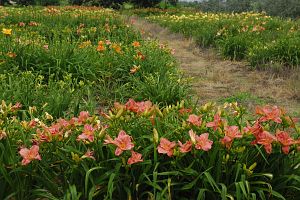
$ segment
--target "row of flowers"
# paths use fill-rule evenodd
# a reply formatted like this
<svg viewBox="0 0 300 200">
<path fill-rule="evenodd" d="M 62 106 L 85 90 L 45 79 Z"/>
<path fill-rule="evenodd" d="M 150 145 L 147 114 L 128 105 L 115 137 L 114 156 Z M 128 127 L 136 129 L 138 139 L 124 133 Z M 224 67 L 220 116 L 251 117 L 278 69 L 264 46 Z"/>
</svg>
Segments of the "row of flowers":
<svg viewBox="0 0 300 200">
<path fill-rule="evenodd" d="M 49 143 L 57 141 L 61 142 L 68 141 L 71 137 L 84 144 L 89 146 L 103 140 L 103 144 L 107 147 L 111 145 L 115 147 L 114 153 L 117 157 L 121 156 L 123 152 L 128 151 L 131 155 L 127 161 L 129 165 L 143 161 L 143 157 L 141 153 L 140 145 L 133 135 L 128 134 L 131 130 L 123 131 L 121 123 L 119 127 L 113 127 L 115 123 L 124 122 L 129 124 L 133 119 L 148 119 L 153 131 L 153 141 L 158 153 L 165 154 L 169 157 L 183 155 L 194 150 L 209 151 L 213 148 L 215 142 L 222 145 L 226 151 L 230 151 L 244 146 L 262 145 L 268 155 L 272 152 L 272 147 L 281 147 L 281 151 L 285 154 L 300 151 L 300 146 L 299 129 L 296 125 L 297 119 L 291 118 L 285 114 L 283 110 L 275 106 L 257 107 L 256 112 L 257 118 L 250 125 L 249 121 L 244 128 L 239 125 L 228 125 L 229 121 L 225 119 L 225 112 L 219 109 L 214 115 L 212 110 L 207 113 L 202 110 L 202 113 L 194 114 L 191 112 L 198 112 L 183 107 L 183 103 L 161 109 L 157 105 L 153 105 L 150 101 L 135 102 L 132 98 L 125 104 L 115 103 L 115 106 L 107 113 L 101 112 L 99 116 L 90 116 L 88 112 L 81 112 L 78 117 L 74 117 L 69 120 L 65 119 L 59 119 L 48 126 L 45 124 L 54 120 L 50 114 L 45 113 L 44 120 L 45 121 L 35 118 L 30 121 L 24 121 L 18 122 L 26 132 L 33 132 L 33 137 L 30 138 L 32 145 L 29 149 L 24 146 L 20 147 L 19 153 L 23 159 L 21 165 L 26 165 L 35 160 L 41 160 L 42 156 L 39 153 L 40 146 L 45 143 Z M 156 126 L 157 120 L 162 121 L 171 115 L 178 117 L 178 122 L 182 121 L 181 135 L 174 140 L 174 137 L 167 137 L 162 133 L 158 133 Z M 20 104 L 6 106 L 4 102 L 1 109 L 2 113 L 14 113 L 21 108 Z M 239 116 L 241 111 L 239 107 L 235 104 L 225 105 L 225 107 L 229 106 L 233 117 Z M 88 149 L 82 158 L 88 158 L 95 159 L 92 149 Z M 9 134 L 2 130 L 1 137 L 3 141 Z M 240 142 L 244 137 L 248 144 Z M 30 113 L 33 113 L 35 109 L 31 108 Z M 118 135 L 114 135 L 119 128 Z M 201 109 L 208 110 L 205 106 Z M 213 117 L 212 121 L 209 120 Z"/>
</svg>

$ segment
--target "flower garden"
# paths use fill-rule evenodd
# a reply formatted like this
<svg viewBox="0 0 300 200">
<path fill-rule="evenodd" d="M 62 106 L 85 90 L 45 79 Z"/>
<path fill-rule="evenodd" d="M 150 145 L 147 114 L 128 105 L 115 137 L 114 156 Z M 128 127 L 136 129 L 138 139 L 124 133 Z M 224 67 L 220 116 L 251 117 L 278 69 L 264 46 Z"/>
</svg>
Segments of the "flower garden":
<svg viewBox="0 0 300 200">
<path fill-rule="evenodd" d="M 113 10 L 87 7 L 9 8 L 0 7 L 0 91 L 2 102 L 0 106 L 0 199 L 182 199 L 297 199 L 300 194 L 300 134 L 299 119 L 290 116 L 281 108 L 269 105 L 257 107 L 255 111 L 250 111 L 235 103 L 195 105 L 190 98 L 190 89 L 188 81 L 182 77 L 171 49 L 164 45 L 153 41 L 142 39 L 141 34 L 125 21 L 120 14 Z"/>
<path fill-rule="evenodd" d="M 179 9 L 169 10 L 164 11 L 153 9 L 135 10 L 134 13 L 145 17 L 150 20 L 158 23 L 163 26 L 167 27 L 172 31 L 181 33 L 189 37 L 193 37 L 199 45 L 204 47 L 213 46 L 220 50 L 221 54 L 225 57 L 230 59 L 237 60 L 246 59 L 252 67 L 259 68 L 266 68 L 270 67 L 275 63 L 288 67 L 295 67 L 299 66 L 300 51 L 299 46 L 299 20 L 288 20 L 269 16 L 264 13 L 255 13 L 251 12 L 243 13 L 234 13 L 230 14 L 224 13 L 212 13 L 198 12 L 191 10 L 187 10 L 183 11 Z"/>
</svg>

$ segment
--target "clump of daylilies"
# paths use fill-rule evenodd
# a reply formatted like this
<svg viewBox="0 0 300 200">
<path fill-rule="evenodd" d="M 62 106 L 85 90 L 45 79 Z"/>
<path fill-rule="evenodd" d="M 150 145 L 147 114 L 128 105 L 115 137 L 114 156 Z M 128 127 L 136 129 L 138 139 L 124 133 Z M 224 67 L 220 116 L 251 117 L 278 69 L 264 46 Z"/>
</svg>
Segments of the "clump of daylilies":
<svg viewBox="0 0 300 200">
<path fill-rule="evenodd" d="M 153 139 L 149 144 L 153 146 L 159 154 L 165 154 L 169 157 L 176 156 L 183 156 L 188 153 L 194 153 L 197 151 L 210 151 L 218 143 L 225 151 L 229 151 L 243 147 L 251 148 L 255 145 L 262 146 L 267 154 L 271 154 L 274 148 L 283 153 L 288 155 L 291 151 L 299 152 L 300 148 L 299 129 L 297 126 L 297 119 L 289 117 L 284 111 L 276 106 L 271 106 L 257 107 L 254 120 L 243 122 L 244 110 L 236 104 L 226 104 L 223 108 L 217 107 L 212 104 L 207 104 L 195 110 L 184 107 L 185 102 L 181 102 L 176 105 L 161 108 L 149 101 L 143 101 L 137 102 L 130 98 L 127 103 L 123 104 L 116 102 L 113 108 L 107 113 L 101 112 L 101 116 L 91 115 L 86 111 L 80 112 L 79 117 L 73 117 L 69 119 L 59 119 L 53 122 L 53 117 L 47 112 L 41 119 L 33 117 L 36 108 L 30 106 L 29 112 L 31 120 L 19 122 L 15 114 L 21 108 L 21 104 L 8 105 L 3 101 L 0 109 L 1 119 L 4 123 L 7 121 L 13 121 L 19 124 L 23 131 L 34 133 L 30 137 L 19 146 L 19 154 L 22 158 L 21 165 L 27 165 L 35 160 L 43 160 L 43 154 L 52 154 L 43 146 L 48 143 L 61 143 L 67 145 L 72 141 L 78 144 L 86 146 L 86 151 L 82 153 L 82 156 L 72 153 L 71 156 L 77 161 L 87 158 L 97 161 L 97 156 L 96 147 L 99 143 L 116 157 L 121 157 L 121 160 L 127 159 L 127 164 L 130 165 L 152 158 L 142 156 L 145 146 L 141 146 L 141 135 L 136 135 L 130 127 L 133 122 L 138 124 L 141 128 L 147 123 L 147 130 L 145 134 L 152 135 Z M 178 125 L 177 130 L 169 130 L 164 133 L 158 129 L 158 125 L 166 125 L 169 118 L 176 119 Z M 5 125 L 1 124 L 0 140 L 4 140 L 10 137 L 10 130 L 4 129 Z M 170 134 L 170 133 L 180 130 L 181 134 Z"/>
</svg>

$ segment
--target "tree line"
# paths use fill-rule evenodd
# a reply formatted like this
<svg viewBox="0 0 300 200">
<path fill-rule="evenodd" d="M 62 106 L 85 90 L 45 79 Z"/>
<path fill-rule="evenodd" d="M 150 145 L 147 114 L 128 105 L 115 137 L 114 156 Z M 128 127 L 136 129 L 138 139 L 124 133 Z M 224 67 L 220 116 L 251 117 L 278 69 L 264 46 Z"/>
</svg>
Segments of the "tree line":
<svg viewBox="0 0 300 200">
<path fill-rule="evenodd" d="M 300 18 L 300 0 L 205 0 L 197 4 L 200 10 L 204 11 L 217 12 L 240 12 L 253 11 L 260 12 L 264 11 L 270 15 L 277 16 L 285 17 Z"/>
<path fill-rule="evenodd" d="M 0 0 L 0 5 L 8 4 L 27 5 L 41 5 L 45 6 L 50 5 L 62 5 L 62 4 L 79 5 L 100 6 L 107 7 L 119 8 L 122 4 L 127 3 L 131 3 L 138 7 L 152 7 L 163 1 L 170 4 L 175 5 L 177 4 L 178 0 Z"/>
</svg>

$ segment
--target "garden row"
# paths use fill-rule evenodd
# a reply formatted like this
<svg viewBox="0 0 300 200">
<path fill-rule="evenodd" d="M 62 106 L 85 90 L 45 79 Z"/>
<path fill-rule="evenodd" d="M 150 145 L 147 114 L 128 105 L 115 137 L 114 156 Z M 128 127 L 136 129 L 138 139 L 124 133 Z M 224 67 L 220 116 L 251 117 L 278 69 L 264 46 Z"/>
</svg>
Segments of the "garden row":
<svg viewBox="0 0 300 200">
<path fill-rule="evenodd" d="M 245 110 L 235 104 L 225 104 L 223 109 L 212 104 L 207 104 L 197 109 L 186 107 L 185 101 L 162 109 L 148 101 L 138 102 L 131 99 L 125 104 L 116 103 L 107 113 L 102 112 L 99 116 L 91 115 L 87 112 L 80 112 L 78 117 L 61 118 L 56 120 L 48 113 L 36 118 L 37 110 L 29 109 L 31 120 L 19 120 L 20 104 L 8 105 L 3 101 L 1 106 L 0 161 L 0 199 L 37 199 L 41 198 L 56 199 L 196 199 L 295 199 L 299 197 L 300 174 L 299 170 L 300 130 L 295 121 L 278 108 L 269 106 L 258 108 L 250 120 L 245 121 Z"/>
<path fill-rule="evenodd" d="M 167 27 L 172 31 L 182 33 L 188 37 L 193 37 L 199 45 L 205 47 L 212 46 L 218 48 L 224 57 L 236 60 L 246 59 L 250 62 L 251 66 L 258 68 L 276 66 L 286 66 L 292 67 L 300 65 L 300 33 L 299 31 L 300 25 L 299 21 L 285 20 L 275 17 L 268 16 L 263 13 L 243 13 L 239 14 L 211 13 L 205 13 L 192 11 L 178 10 L 168 10 L 163 12 L 158 9 L 146 9 L 133 11 L 138 15 L 145 16 L 148 20 L 159 23 L 161 25 Z"/>
</svg>

